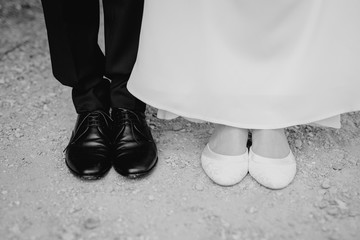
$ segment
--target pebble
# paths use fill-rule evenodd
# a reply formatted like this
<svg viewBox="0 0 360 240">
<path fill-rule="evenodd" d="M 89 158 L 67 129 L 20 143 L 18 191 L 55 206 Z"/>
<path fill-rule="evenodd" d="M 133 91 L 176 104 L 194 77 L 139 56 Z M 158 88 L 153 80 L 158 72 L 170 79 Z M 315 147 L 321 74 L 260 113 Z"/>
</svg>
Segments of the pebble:
<svg viewBox="0 0 360 240">
<path fill-rule="evenodd" d="M 332 208 L 328 208 L 326 212 L 328 212 L 326 213 L 332 216 L 337 216 L 339 213 L 339 209 L 336 207 L 330 207 Z"/>
<path fill-rule="evenodd" d="M 2 196 L 3 195 L 5 195 L 9 192 L 5 190 L 1 191 Z"/>
<path fill-rule="evenodd" d="M 328 179 L 326 179 L 322 182 L 321 187 L 324 189 L 329 189 L 331 187 L 330 180 Z"/>
<path fill-rule="evenodd" d="M 202 182 L 197 182 L 195 185 L 195 189 L 198 191 L 203 191 L 204 190 L 204 186 Z"/>
<path fill-rule="evenodd" d="M 82 208 L 78 207 L 72 207 L 69 211 L 70 214 L 73 214 L 82 210 Z"/>
<path fill-rule="evenodd" d="M 14 135 L 15 135 L 16 138 L 20 138 L 24 136 L 24 134 L 23 134 L 18 131 L 16 131 Z"/>
<path fill-rule="evenodd" d="M 249 207 L 251 208 L 247 209 L 247 212 L 251 214 L 253 214 L 257 212 L 257 209 L 254 207 Z"/>
<path fill-rule="evenodd" d="M 301 148 L 303 143 L 302 142 L 300 139 L 296 139 L 295 142 L 296 149 L 297 148 Z"/>
<path fill-rule="evenodd" d="M 94 229 L 100 226 L 100 220 L 97 218 L 89 218 L 87 219 L 86 219 L 83 225 L 84 225 L 85 229 L 90 229 L 88 230 Z"/>
<path fill-rule="evenodd" d="M 154 201 L 155 199 L 153 195 L 149 195 L 148 197 L 149 201 Z"/>
<path fill-rule="evenodd" d="M 321 201 L 317 204 L 318 208 L 323 209 L 327 207 L 328 205 L 329 204 L 325 201 Z"/>
<path fill-rule="evenodd" d="M 335 199 L 336 202 L 339 208 L 344 210 L 348 208 L 346 203 L 341 200 L 337 199 Z"/>
<path fill-rule="evenodd" d="M 183 129 L 182 125 L 180 124 L 176 124 L 178 123 L 174 124 L 172 130 L 175 131 L 179 131 Z"/>
</svg>

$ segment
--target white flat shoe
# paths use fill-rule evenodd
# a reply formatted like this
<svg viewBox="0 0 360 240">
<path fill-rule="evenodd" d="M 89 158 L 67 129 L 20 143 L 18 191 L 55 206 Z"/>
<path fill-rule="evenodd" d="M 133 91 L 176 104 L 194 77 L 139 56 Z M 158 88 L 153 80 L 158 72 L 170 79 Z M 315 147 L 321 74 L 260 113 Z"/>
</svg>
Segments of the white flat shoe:
<svg viewBox="0 0 360 240">
<path fill-rule="evenodd" d="M 250 147 L 249 156 L 249 172 L 252 177 L 259 183 L 264 186 L 271 189 L 281 189 L 287 186 L 291 183 L 295 176 L 296 172 L 296 163 L 294 155 L 291 151 L 287 157 L 281 159 L 269 158 L 263 157 L 255 154 Z"/>
<path fill-rule="evenodd" d="M 245 153 L 241 155 L 236 156 L 224 155 L 213 152 L 210 148 L 208 144 L 207 144 L 202 153 L 201 158 L 201 164 L 203 169 L 209 178 L 219 185 L 225 186 L 229 186 L 234 185 L 238 183 L 247 175 L 248 171 L 248 153 L 247 148 Z"/>
</svg>

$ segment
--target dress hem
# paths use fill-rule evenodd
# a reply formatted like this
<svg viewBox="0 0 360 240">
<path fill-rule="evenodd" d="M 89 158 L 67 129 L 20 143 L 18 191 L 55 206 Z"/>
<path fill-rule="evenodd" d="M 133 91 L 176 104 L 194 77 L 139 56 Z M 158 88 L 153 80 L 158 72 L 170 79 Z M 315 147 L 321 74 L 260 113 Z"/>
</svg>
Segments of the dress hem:
<svg viewBox="0 0 360 240">
<path fill-rule="evenodd" d="M 133 89 L 128 85 L 129 92 L 142 101 L 151 106 L 160 110 L 160 109 L 174 114 L 178 117 L 182 117 L 186 119 L 194 119 L 199 120 L 205 122 L 209 122 L 234 127 L 248 129 L 275 129 L 286 128 L 298 125 L 314 125 L 320 127 L 328 127 L 336 129 L 341 129 L 341 122 L 339 127 L 335 127 L 317 124 L 315 122 L 319 121 L 349 112 L 351 112 L 354 110 L 344 111 L 338 111 L 337 113 L 329 114 L 325 115 L 322 117 L 315 118 L 311 120 L 299 122 L 293 121 L 295 122 L 285 124 L 269 125 L 257 125 L 247 124 L 235 123 L 231 121 L 222 120 L 204 116 L 199 116 L 195 114 L 173 109 L 170 107 L 159 104 L 140 95 Z"/>
</svg>

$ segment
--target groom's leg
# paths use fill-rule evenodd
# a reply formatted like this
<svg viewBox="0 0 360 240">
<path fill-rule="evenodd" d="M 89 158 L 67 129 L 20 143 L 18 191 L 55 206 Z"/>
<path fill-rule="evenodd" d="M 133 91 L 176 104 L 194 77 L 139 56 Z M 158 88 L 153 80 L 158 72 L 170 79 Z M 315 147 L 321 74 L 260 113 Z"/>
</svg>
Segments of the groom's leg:
<svg viewBox="0 0 360 240">
<path fill-rule="evenodd" d="M 48 36 L 53 73 L 56 79 L 63 84 L 73 88 L 72 95 L 75 108 L 78 113 L 100 110 L 108 111 L 109 106 L 109 85 L 108 81 L 103 79 L 105 64 L 104 56 L 98 45 L 99 15 L 99 0 L 78 0 L 74 1 L 70 0 L 42 0 L 43 7 Z"/>
<path fill-rule="evenodd" d="M 146 122 L 144 113 L 145 109 L 145 104 L 130 94 L 126 87 L 127 82 L 129 78 L 136 59 L 144 4 L 143 0 L 103 0 L 105 23 L 105 51 L 106 61 L 105 74 L 111 81 L 111 104 L 112 110 L 111 114 L 114 122 L 112 130 L 115 136 L 113 143 L 113 167 L 119 173 L 125 176 L 135 177 L 149 173 L 155 167 L 157 160 L 157 149 L 149 128 Z"/>
<path fill-rule="evenodd" d="M 135 62 L 137 54 L 142 17 L 144 2 L 143 0 L 103 0 L 105 29 L 105 53 L 106 57 L 105 72 L 105 76 L 111 79 L 111 106 L 115 108 L 124 108 L 137 111 L 144 112 L 145 108 L 145 104 L 130 94 L 126 87 L 127 82 L 129 78 Z"/>
<path fill-rule="evenodd" d="M 107 173 L 111 167 L 111 143 L 112 139 L 111 130 L 111 120 L 108 114 L 110 103 L 109 81 L 103 79 L 105 64 L 104 56 L 98 45 L 99 15 L 99 0 L 42 0 L 43 7 L 48 34 L 49 46 L 54 76 L 63 84 L 72 87 L 72 94 L 73 100 L 76 110 L 79 114 L 69 143 L 65 152 L 65 161 L 70 170 L 76 175 L 82 177 L 91 179 L 100 177 Z"/>
</svg>

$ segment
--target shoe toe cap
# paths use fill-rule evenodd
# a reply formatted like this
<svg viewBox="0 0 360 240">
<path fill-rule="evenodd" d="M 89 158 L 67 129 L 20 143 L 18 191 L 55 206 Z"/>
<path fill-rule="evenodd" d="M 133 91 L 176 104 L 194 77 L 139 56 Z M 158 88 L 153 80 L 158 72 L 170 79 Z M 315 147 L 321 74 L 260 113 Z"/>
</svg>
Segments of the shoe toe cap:
<svg viewBox="0 0 360 240">
<path fill-rule="evenodd" d="M 234 185 L 238 183 L 247 175 L 248 171 L 248 166 L 247 161 L 233 161 L 229 162 L 229 161 L 216 160 L 209 158 L 203 155 L 201 159 L 201 164 L 204 171 L 209 178 L 216 183 L 223 186 L 230 186 Z"/>
<path fill-rule="evenodd" d="M 266 187 L 272 189 L 280 189 L 284 188 L 290 184 L 293 180 L 296 174 L 296 164 L 292 164 L 280 166 L 274 166 L 270 165 L 258 164 L 250 163 L 249 167 L 249 171 L 251 175 L 257 182 Z"/>
<path fill-rule="evenodd" d="M 144 145 L 140 148 L 136 148 L 122 149 L 118 150 L 115 156 L 113 161 L 113 165 L 116 171 L 122 175 L 126 176 L 135 175 L 140 175 L 145 174 L 149 172 L 153 169 L 157 162 L 158 157 L 156 147 L 152 145 L 150 146 L 144 146 Z"/>
<path fill-rule="evenodd" d="M 66 164 L 71 171 L 77 175 L 81 177 L 89 177 L 93 176 L 95 177 L 99 177 L 108 172 L 111 167 L 111 158 L 107 151 L 81 151 L 73 149 L 70 149 L 66 152 L 65 159 Z"/>
</svg>

